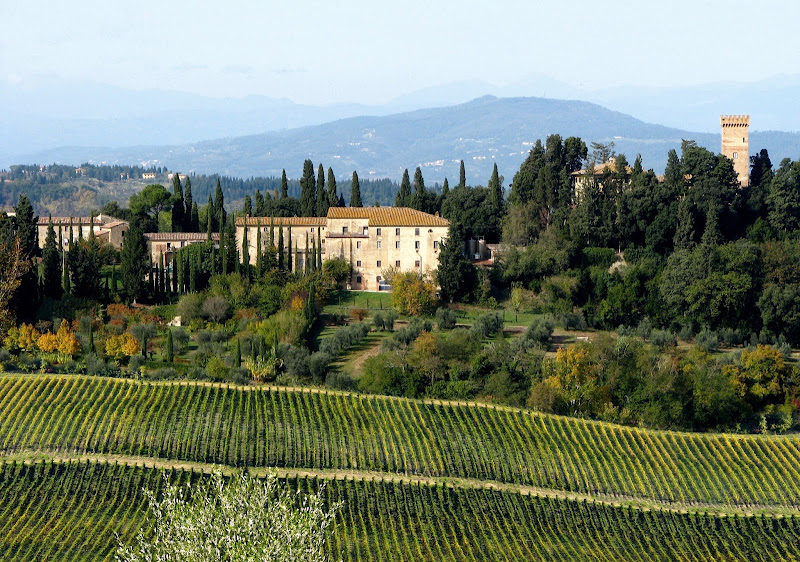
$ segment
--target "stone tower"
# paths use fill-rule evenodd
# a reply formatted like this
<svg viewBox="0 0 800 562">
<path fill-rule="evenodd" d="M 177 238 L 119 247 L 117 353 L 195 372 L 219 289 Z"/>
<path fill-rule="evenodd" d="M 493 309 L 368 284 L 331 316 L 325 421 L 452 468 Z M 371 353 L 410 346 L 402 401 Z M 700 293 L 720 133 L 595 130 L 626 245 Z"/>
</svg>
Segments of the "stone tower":
<svg viewBox="0 0 800 562">
<path fill-rule="evenodd" d="M 720 117 L 721 129 L 722 129 L 721 138 L 721 153 L 733 161 L 735 171 L 737 172 L 740 185 L 743 187 L 749 186 L 749 115 L 724 115 Z"/>
</svg>

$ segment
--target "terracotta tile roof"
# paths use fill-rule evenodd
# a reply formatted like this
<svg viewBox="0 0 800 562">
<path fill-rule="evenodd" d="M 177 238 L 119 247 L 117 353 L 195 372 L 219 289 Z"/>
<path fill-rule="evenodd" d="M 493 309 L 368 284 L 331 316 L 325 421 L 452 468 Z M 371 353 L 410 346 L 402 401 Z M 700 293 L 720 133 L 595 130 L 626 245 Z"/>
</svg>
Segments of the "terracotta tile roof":
<svg viewBox="0 0 800 562">
<path fill-rule="evenodd" d="M 68 225 L 71 219 L 74 226 L 80 222 L 83 226 L 88 226 L 92 220 L 92 218 L 87 216 L 88 217 L 52 217 L 52 221 L 54 225 Z M 109 227 L 119 225 L 120 223 L 127 224 L 127 222 L 117 218 L 106 215 L 96 215 L 93 220 L 93 224 L 97 226 L 105 226 Z M 49 223 L 49 217 L 45 216 L 39 216 L 37 224 L 43 226 L 47 226 Z"/>
<path fill-rule="evenodd" d="M 161 232 L 159 233 L 145 233 L 144 236 L 149 241 L 169 242 L 174 241 L 203 241 L 207 240 L 207 232 L 197 233 L 178 232 L 178 233 Z M 212 240 L 219 240 L 219 233 L 212 233 Z"/>
<path fill-rule="evenodd" d="M 449 221 L 441 217 L 405 207 L 363 207 L 359 208 L 347 207 L 331 207 L 328 212 L 327 219 L 368 219 L 370 226 L 449 226 Z"/>
<path fill-rule="evenodd" d="M 248 217 L 247 222 L 247 226 L 269 226 L 272 220 L 275 226 L 325 226 L 327 222 L 325 217 Z M 244 218 L 240 217 L 236 219 L 236 226 L 244 226 Z"/>
</svg>

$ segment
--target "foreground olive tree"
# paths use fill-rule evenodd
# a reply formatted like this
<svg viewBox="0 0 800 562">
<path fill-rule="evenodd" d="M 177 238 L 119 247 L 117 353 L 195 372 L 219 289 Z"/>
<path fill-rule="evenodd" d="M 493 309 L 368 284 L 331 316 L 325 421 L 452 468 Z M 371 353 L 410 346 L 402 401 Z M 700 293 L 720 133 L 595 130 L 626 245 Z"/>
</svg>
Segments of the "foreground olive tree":
<svg viewBox="0 0 800 562">
<path fill-rule="evenodd" d="M 326 561 L 325 542 L 339 505 L 325 507 L 321 494 L 302 494 L 292 491 L 273 474 L 261 481 L 244 473 L 232 477 L 227 481 L 219 473 L 195 485 L 183 487 L 167 482 L 161 496 L 145 489 L 149 504 L 150 518 L 129 546 L 121 542 L 115 557 L 119 562 L 140 562 L 160 560 L 171 560 L 188 562 L 235 561 L 292 561 L 309 562 Z"/>
</svg>

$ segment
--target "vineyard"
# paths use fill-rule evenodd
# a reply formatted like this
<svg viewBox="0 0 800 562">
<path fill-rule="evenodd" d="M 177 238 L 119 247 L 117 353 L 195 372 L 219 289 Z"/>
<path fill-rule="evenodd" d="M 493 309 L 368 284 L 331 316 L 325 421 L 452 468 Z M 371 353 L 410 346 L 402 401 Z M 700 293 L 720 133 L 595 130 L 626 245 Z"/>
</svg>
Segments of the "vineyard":
<svg viewBox="0 0 800 562">
<path fill-rule="evenodd" d="M 800 522 L 797 518 L 741 517 L 719 517 L 698 513 L 685 514 L 614 507 L 605 504 L 538 497 L 497 491 L 347 479 L 324 481 L 327 502 L 345 501 L 328 547 L 330 556 L 348 561 L 445 560 L 749 560 L 792 560 L 800 547 Z M 142 522 L 145 508 L 141 488 L 157 488 L 163 484 L 162 470 L 119 464 L 87 462 L 73 463 L 40 462 L 0 464 L 0 560 L 112 560 L 117 535 L 128 540 Z M 322 481 L 314 478 L 290 478 L 291 487 L 317 492 Z M 173 481 L 184 482 L 203 477 L 197 472 L 171 470 L 166 473 Z"/>
<path fill-rule="evenodd" d="M 353 470 L 443 478 L 464 478 L 586 494 L 606 499 L 646 498 L 657 502 L 724 511 L 725 505 L 765 511 L 778 507 L 794 511 L 800 508 L 800 442 L 796 438 L 657 432 L 505 408 L 442 404 L 374 396 L 292 390 L 237 388 L 188 383 L 145 384 L 131 381 L 73 376 L 6 377 L 0 377 L 0 452 L 7 454 L 39 451 L 120 455 L 234 466 Z"/>
</svg>

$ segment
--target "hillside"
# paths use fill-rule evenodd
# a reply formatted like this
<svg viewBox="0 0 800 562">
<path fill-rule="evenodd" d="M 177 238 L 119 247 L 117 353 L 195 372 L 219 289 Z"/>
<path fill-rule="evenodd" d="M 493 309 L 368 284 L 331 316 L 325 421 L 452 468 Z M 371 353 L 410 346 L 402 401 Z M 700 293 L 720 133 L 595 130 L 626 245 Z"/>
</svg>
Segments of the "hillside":
<svg viewBox="0 0 800 562">
<path fill-rule="evenodd" d="M 62 147 L 24 156 L 24 162 L 52 163 L 115 163 L 164 165 L 172 169 L 245 177 L 256 176 L 279 176 L 283 168 L 296 169 L 306 157 L 333 168 L 337 175 L 344 177 L 355 169 L 363 178 L 380 177 L 400 178 L 404 168 L 422 167 L 427 184 L 458 177 L 458 161 L 465 160 L 468 181 L 473 184 L 486 184 L 495 161 L 508 184 L 535 141 L 553 133 L 580 137 L 587 142 L 614 142 L 616 150 L 633 158 L 638 152 L 643 155 L 645 167 L 661 171 L 666 163 L 667 151 L 680 148 L 681 139 L 692 139 L 715 152 L 719 150 L 719 135 L 693 132 L 650 124 L 588 102 L 531 98 L 498 98 L 486 96 L 463 104 L 376 117 L 353 117 L 324 124 L 262 134 L 205 141 L 189 144 L 111 148 Z M 800 146 L 800 133 L 751 132 L 751 152 L 767 147 L 775 164 L 784 157 L 795 156 Z M 715 122 L 719 115 L 709 115 L 709 120 Z"/>
</svg>

